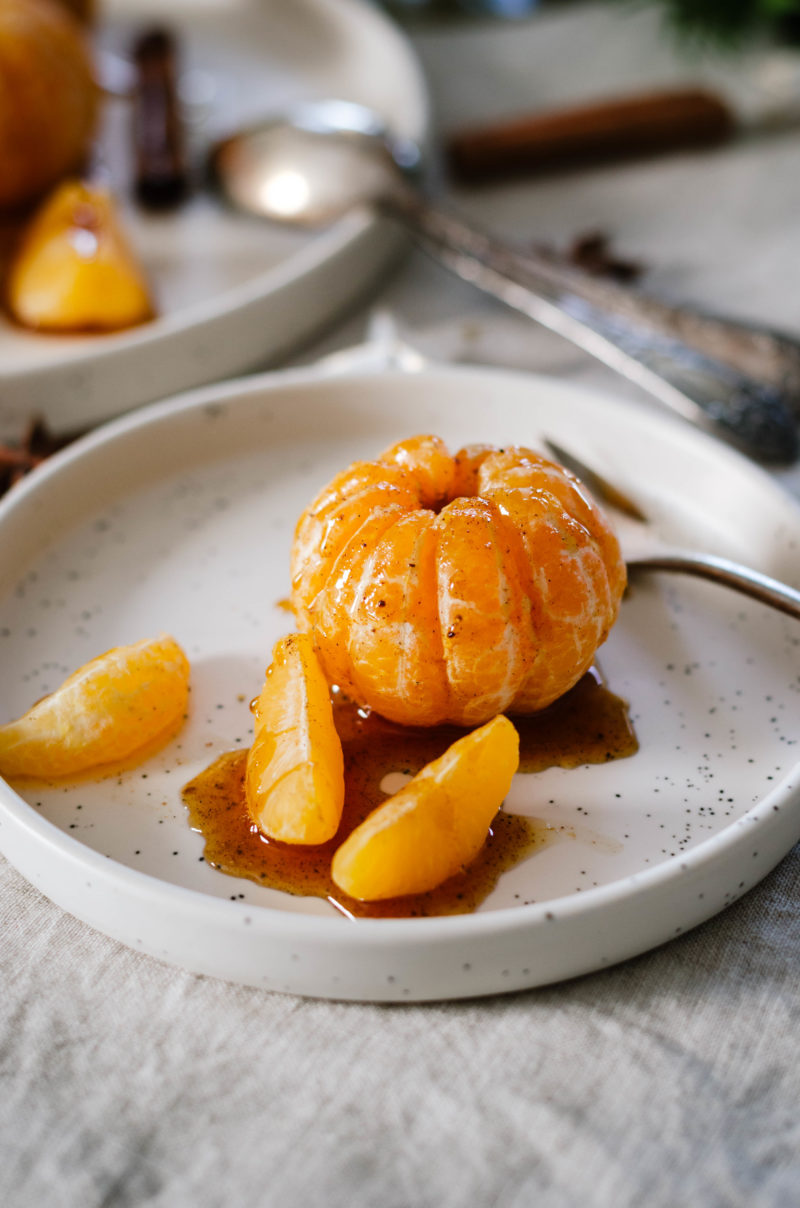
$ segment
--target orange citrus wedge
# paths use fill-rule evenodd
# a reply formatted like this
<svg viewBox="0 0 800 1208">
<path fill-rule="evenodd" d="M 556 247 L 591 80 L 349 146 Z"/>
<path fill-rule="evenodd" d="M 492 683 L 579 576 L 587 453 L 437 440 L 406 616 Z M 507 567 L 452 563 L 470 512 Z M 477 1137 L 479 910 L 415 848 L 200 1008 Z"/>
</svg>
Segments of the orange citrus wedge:
<svg viewBox="0 0 800 1208">
<path fill-rule="evenodd" d="M 344 892 L 356 899 L 370 901 L 425 892 L 439 885 L 472 861 L 485 843 L 491 822 L 508 791 L 519 762 L 519 737 L 513 725 L 504 716 L 500 716 L 452 744 L 442 756 L 425 767 L 401 790 L 372 813 L 335 852 L 332 865 L 333 880 Z"/>
<path fill-rule="evenodd" d="M 254 705 L 255 735 L 247 760 L 245 786 L 248 809 L 255 824 L 267 836 L 287 843 L 316 845 L 331 839 L 338 829 L 344 802 L 344 774 L 341 742 L 335 728 L 328 684 L 319 664 L 311 637 L 294 633 L 276 643 L 263 690 Z"/>
<path fill-rule="evenodd" d="M 26 231 L 20 249 L 10 268 L 7 289 L 9 309 L 19 322 L 34 329 L 58 332 L 91 331 L 114 331 L 141 323 L 153 317 L 153 307 L 144 275 L 125 234 L 115 202 L 107 191 L 76 181 L 66 181 L 45 201 Z"/>
<path fill-rule="evenodd" d="M 190 668 L 187 658 L 173 638 L 165 635 L 131 645 L 113 648 L 75 671 L 58 689 L 35 704 L 23 717 L 0 727 L 0 775 L 50 778 L 68 776 L 99 765 L 125 760 L 141 748 L 147 748 L 158 739 L 171 737 L 186 714 Z"/>
</svg>

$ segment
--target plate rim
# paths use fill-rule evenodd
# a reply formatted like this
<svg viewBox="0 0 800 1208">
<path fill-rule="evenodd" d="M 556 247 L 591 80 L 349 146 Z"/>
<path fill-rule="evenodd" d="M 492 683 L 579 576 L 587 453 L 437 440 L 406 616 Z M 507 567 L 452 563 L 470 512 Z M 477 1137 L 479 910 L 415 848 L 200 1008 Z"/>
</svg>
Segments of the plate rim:
<svg viewBox="0 0 800 1208">
<path fill-rule="evenodd" d="M 295 280 L 295 274 L 289 270 L 299 261 L 308 261 L 304 271 L 313 270 L 344 249 L 371 228 L 373 224 L 368 214 L 362 210 L 345 216 L 333 226 L 319 233 L 313 241 L 296 251 L 291 256 L 254 277 L 229 288 L 210 299 L 201 299 L 178 311 L 122 331 L 97 334 L 80 347 L 74 356 L 59 362 L 49 362 L 39 370 L 14 369 L 5 373 L 0 365 L 0 388 L 6 383 L 27 380 L 35 374 L 54 373 L 62 369 L 80 369 L 88 363 L 114 356 L 121 351 L 135 350 L 145 344 L 164 342 L 171 337 L 213 322 L 223 313 L 229 314 L 261 301 L 265 287 L 282 288 Z M 49 340 L 70 339 L 56 335 L 41 336 Z M 25 336 L 36 337 L 37 332 L 25 331 Z M 219 304 L 224 300 L 228 300 L 226 307 Z"/>
</svg>

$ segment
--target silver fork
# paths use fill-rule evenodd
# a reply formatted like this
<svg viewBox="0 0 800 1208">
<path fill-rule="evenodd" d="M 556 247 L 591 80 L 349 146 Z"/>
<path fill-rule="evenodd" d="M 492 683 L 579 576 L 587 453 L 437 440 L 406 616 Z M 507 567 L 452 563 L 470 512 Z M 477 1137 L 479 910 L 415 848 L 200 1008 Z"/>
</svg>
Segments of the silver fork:
<svg viewBox="0 0 800 1208">
<path fill-rule="evenodd" d="M 734 561 L 708 553 L 667 546 L 649 527 L 647 519 L 635 502 L 606 478 L 556 441 L 545 437 L 544 444 L 553 457 L 581 480 L 612 515 L 628 568 L 632 573 L 660 571 L 680 573 L 710 580 L 737 591 L 786 614 L 800 620 L 800 592 L 790 586 Z"/>
</svg>

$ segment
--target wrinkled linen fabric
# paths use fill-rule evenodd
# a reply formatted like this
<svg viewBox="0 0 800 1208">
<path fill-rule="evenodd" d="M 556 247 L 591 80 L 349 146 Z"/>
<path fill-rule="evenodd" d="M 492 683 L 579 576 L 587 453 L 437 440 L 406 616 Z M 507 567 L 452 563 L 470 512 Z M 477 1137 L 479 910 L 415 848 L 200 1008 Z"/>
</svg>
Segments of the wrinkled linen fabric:
<svg viewBox="0 0 800 1208">
<path fill-rule="evenodd" d="M 797 846 L 765 881 L 717 917 L 664 947 L 609 970 L 556 986 L 467 1002 L 393 1006 L 319 1002 L 239 987 L 181 972 L 121 946 L 59 911 L 0 858 L 0 1208 L 798 1208 L 800 1204 L 800 850 Z M 648 289 L 792 330 L 800 327 L 797 281 L 785 268 L 797 241 L 800 143 L 778 137 L 734 141 L 712 160 L 686 154 L 612 170 L 459 196 L 481 226 L 566 247 L 581 230 L 606 229 L 624 254 L 645 260 Z M 561 96 L 573 70 L 587 89 L 674 77 L 674 65 L 650 28 L 661 20 L 657 5 L 551 5 L 532 23 L 420 22 L 414 35 L 442 130 L 500 111 L 514 113 L 550 83 Z M 384 287 L 380 299 L 426 354 L 544 372 L 645 402 L 639 393 L 561 340 L 506 312 L 419 255 Z M 310 361 L 363 339 L 364 315 L 306 352 Z M 800 497 L 800 466 L 774 475 Z"/>
<path fill-rule="evenodd" d="M 61 912 L 0 859 L 0 1036 L 0 1203 L 6 1208 L 226 1208 L 243 1204 L 313 1208 L 507 1208 L 729 1206 L 795 1208 L 800 1198 L 800 845 L 762 884 L 728 910 L 689 934 L 622 966 L 559 985 L 485 1000 L 402 1006 L 331 1003 L 272 994 L 182 972 L 125 948 Z"/>
</svg>

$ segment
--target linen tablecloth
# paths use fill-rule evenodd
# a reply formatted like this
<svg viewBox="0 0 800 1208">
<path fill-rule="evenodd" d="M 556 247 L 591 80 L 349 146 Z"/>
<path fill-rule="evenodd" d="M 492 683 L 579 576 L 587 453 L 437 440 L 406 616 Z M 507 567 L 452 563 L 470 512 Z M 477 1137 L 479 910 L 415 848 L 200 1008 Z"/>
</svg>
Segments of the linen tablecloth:
<svg viewBox="0 0 800 1208">
<path fill-rule="evenodd" d="M 333 1208 L 520 1208 L 765 1205 L 792 1208 L 800 1202 L 800 846 L 759 887 L 701 928 L 619 967 L 558 986 L 484 1000 L 411 1006 L 326 1003 L 260 992 L 181 972 L 126 949 L 59 911 L 0 859 L 0 1203 L 6 1208 L 227 1208 L 246 1204 Z M 711 156 L 686 155 L 556 179 L 453 194 L 475 218 L 509 235 L 562 243 L 582 230 L 602 228 L 649 267 L 648 283 L 668 294 L 800 330 L 796 267 L 800 253 L 800 141 L 789 135 L 739 141 Z M 411 31 L 431 83 L 435 116 L 440 130 L 577 90 L 671 78 L 687 71 L 657 38 L 650 15 L 621 8 L 573 7 L 523 24 L 421 24 Z M 620 393 L 636 394 L 560 341 L 507 314 L 413 252 L 377 300 L 426 353 L 552 372 Z M 305 359 L 360 339 L 366 318 L 359 314 L 330 334 Z M 800 469 L 776 475 L 800 497 Z"/>
<path fill-rule="evenodd" d="M 796 1205 L 800 1180 L 799 1064 L 800 852 L 797 848 L 763 884 L 725 913 L 658 951 L 568 984 L 493 999 L 415 1006 L 337 1004 L 273 995 L 175 971 L 98 935 L 49 904 L 5 863 L 0 866 L 3 1047 L 2 1058 L 0 1201 L 9 1208 L 227 1208 L 245 1204 L 315 1208 L 476 1208 L 561 1208 L 565 1205 L 658 1206 Z"/>
</svg>

